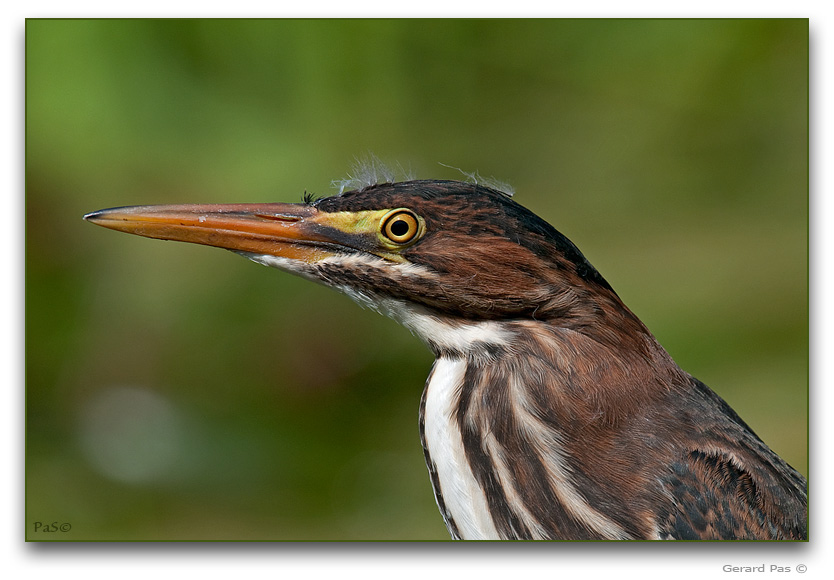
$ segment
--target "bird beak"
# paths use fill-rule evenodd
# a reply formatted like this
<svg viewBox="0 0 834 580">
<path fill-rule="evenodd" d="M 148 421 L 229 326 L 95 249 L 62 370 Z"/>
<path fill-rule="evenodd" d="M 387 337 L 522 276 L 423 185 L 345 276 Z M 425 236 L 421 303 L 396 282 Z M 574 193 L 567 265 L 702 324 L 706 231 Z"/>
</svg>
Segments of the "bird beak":
<svg viewBox="0 0 834 580">
<path fill-rule="evenodd" d="M 189 242 L 249 253 L 273 255 L 311 263 L 336 254 L 338 250 L 338 231 L 327 223 L 327 214 L 307 204 L 266 203 L 256 204 L 168 205 L 121 207 L 101 210 L 83 216 L 88 221 L 107 228 L 151 238 Z"/>
</svg>

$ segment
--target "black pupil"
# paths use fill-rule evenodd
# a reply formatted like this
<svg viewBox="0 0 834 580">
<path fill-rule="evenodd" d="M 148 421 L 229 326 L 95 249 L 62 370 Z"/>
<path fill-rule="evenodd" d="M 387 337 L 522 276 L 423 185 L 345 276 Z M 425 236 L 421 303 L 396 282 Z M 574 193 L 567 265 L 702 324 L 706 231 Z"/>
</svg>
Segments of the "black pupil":
<svg viewBox="0 0 834 580">
<path fill-rule="evenodd" d="M 395 219 L 390 226 L 390 231 L 393 236 L 400 237 L 405 236 L 409 231 L 409 224 L 405 220 L 399 219 Z"/>
</svg>

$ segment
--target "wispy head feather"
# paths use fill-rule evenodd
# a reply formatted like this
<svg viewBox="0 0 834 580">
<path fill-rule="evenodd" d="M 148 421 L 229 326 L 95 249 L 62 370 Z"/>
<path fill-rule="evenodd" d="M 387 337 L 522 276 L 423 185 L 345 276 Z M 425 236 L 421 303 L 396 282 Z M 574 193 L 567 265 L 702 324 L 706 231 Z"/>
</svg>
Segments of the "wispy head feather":
<svg viewBox="0 0 834 580">
<path fill-rule="evenodd" d="M 505 194 L 511 198 L 514 194 L 514 188 L 509 184 L 492 177 L 482 177 L 477 170 L 473 172 L 467 172 L 459 168 L 439 162 L 441 166 L 456 170 L 465 176 L 465 180 L 476 185 L 482 185 Z"/>
<path fill-rule="evenodd" d="M 382 183 L 392 183 L 397 180 L 408 181 L 414 179 L 410 171 L 405 171 L 399 163 L 394 169 L 384 163 L 375 155 L 370 153 L 361 158 L 356 158 L 346 178 L 331 181 L 331 185 L 338 189 L 338 195 L 350 190 L 361 190 Z"/>
<path fill-rule="evenodd" d="M 398 181 L 409 181 L 415 179 L 411 170 L 405 170 L 399 162 L 394 168 L 384 163 L 372 152 L 360 158 L 355 158 L 346 178 L 331 181 L 331 185 L 338 190 L 338 196 L 347 191 L 356 190 L 360 191 L 376 185 Z M 485 186 L 505 194 L 509 197 L 513 197 L 514 191 L 511 185 L 491 177 L 483 177 L 477 171 L 467 172 L 454 166 L 438 163 L 445 167 L 457 170 L 465 177 L 466 182 Z"/>
</svg>

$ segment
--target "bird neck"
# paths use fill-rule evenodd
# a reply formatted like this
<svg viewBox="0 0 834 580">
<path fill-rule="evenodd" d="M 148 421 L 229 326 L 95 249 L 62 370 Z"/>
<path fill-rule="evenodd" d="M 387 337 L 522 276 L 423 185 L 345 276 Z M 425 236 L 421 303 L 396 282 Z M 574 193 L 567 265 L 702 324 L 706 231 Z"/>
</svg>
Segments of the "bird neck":
<svg viewBox="0 0 834 580">
<path fill-rule="evenodd" d="M 644 402 L 667 392 L 669 384 L 679 384 L 685 375 L 643 324 L 622 302 L 613 290 L 598 287 L 595 292 L 568 289 L 557 294 L 532 317 L 496 319 L 472 319 L 446 315 L 411 302 L 389 298 L 378 298 L 373 304 L 376 309 L 398 321 L 424 341 L 439 360 L 465 360 L 467 369 L 493 375 L 490 385 L 501 385 L 500 377 L 513 376 L 541 382 L 550 392 L 550 404 L 577 411 L 587 409 L 578 416 L 593 416 L 613 423 Z"/>
<path fill-rule="evenodd" d="M 432 344 L 438 357 L 422 396 L 420 419 L 421 437 L 438 504 L 453 537 L 468 539 L 487 538 L 549 538 L 620 539 L 652 536 L 651 522 L 627 514 L 627 506 L 610 516 L 594 508 L 587 491 L 594 470 L 588 468 L 620 460 L 606 455 L 576 461 L 588 452 L 575 446 L 617 451 L 616 443 L 627 423 L 669 392 L 670 385 L 685 383 L 683 373 L 635 316 L 627 313 L 619 324 L 640 325 L 637 337 L 614 329 L 603 329 L 557 321 L 521 320 L 460 324 L 433 336 L 445 339 Z M 457 349 L 450 348 L 456 338 Z"/>
<path fill-rule="evenodd" d="M 467 367 L 486 376 L 480 382 L 498 387 L 501 376 L 513 377 L 519 389 L 529 397 L 540 396 L 539 406 L 550 410 L 551 418 L 565 429 L 572 427 L 581 430 L 592 424 L 615 426 L 643 407 L 668 394 L 670 385 L 680 385 L 686 382 L 685 374 L 639 320 L 632 316 L 619 321 L 632 329 L 623 331 L 623 326 L 589 326 L 565 325 L 560 321 L 519 321 L 512 324 L 514 339 L 510 350 L 497 357 L 489 364 L 480 364 L 477 358 L 470 360 Z"/>
</svg>

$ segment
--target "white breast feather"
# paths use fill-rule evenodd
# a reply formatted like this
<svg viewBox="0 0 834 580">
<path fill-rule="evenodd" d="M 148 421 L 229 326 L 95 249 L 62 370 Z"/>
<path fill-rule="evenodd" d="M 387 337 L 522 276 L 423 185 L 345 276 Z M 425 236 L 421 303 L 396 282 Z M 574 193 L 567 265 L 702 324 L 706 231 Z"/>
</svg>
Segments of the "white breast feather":
<svg viewBox="0 0 834 580">
<path fill-rule="evenodd" d="M 458 397 L 466 366 L 464 359 L 437 359 L 427 391 L 424 424 L 426 444 L 436 469 L 444 504 L 455 523 L 462 539 L 496 539 L 498 535 L 491 518 L 485 496 L 465 457 L 461 434 L 453 414 Z"/>
</svg>

